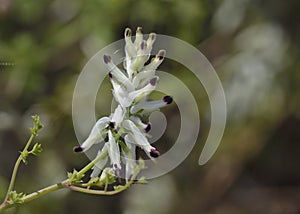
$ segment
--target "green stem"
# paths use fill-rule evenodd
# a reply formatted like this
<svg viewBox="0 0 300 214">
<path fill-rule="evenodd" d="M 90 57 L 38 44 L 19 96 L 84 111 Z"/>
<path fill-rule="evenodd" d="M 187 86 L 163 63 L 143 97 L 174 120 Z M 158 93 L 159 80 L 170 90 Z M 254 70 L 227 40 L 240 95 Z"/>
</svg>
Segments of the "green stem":
<svg viewBox="0 0 300 214">
<path fill-rule="evenodd" d="M 106 180 L 104 190 L 106 193 L 108 186 L 108 178 L 106 176 Z"/>
<path fill-rule="evenodd" d="M 16 162 L 15 163 L 12 174 L 9 185 L 5 198 L 3 202 L 0 206 L 0 211 L 1 211 L 8 207 L 9 205 L 8 201 L 11 191 L 13 191 L 17 175 L 18 170 L 21 162 L 22 160 L 22 155 L 20 154 Z M 28 150 L 28 149 L 32 142 L 35 136 L 35 135 L 32 134 L 26 144 L 23 150 L 23 152 Z"/>
<path fill-rule="evenodd" d="M 22 198 L 24 203 L 31 201 L 40 197 L 47 194 L 60 189 L 65 188 L 65 186 L 68 182 L 68 179 L 64 181 L 63 182 L 52 185 L 37 191 L 27 195 Z"/>
<path fill-rule="evenodd" d="M 119 193 L 129 188 L 134 182 L 134 181 L 139 173 L 141 169 L 139 167 L 132 176 L 130 180 L 125 185 L 120 187 L 117 189 L 112 191 L 100 190 L 95 190 L 83 188 L 79 186 L 75 186 L 71 185 L 67 186 L 66 187 L 74 191 L 90 194 L 99 195 L 114 195 Z"/>
<path fill-rule="evenodd" d="M 89 170 L 94 166 L 95 166 L 97 162 L 106 157 L 106 156 L 108 152 L 108 150 L 104 150 L 106 151 L 102 152 L 102 154 L 97 157 L 82 169 L 77 173 L 79 174 L 77 175 L 82 176 Z"/>
<path fill-rule="evenodd" d="M 10 182 L 5 199 L 4 201 L 7 201 L 9 197 L 10 192 L 14 190 L 13 189 L 15 184 L 17 174 L 20 164 L 22 160 L 22 155 L 20 154 L 14 166 L 13 172 L 11 177 Z M 23 152 L 28 150 L 29 147 L 31 143 L 35 136 L 32 134 L 27 142 L 25 148 L 24 146 Z"/>
<path fill-rule="evenodd" d="M 52 185 L 51 185 L 40 190 L 34 192 L 23 197 L 22 198 L 22 203 L 25 203 L 31 201 L 49 193 L 56 191 L 63 188 L 67 188 L 72 189 L 71 182 L 69 179 L 67 179 L 59 183 Z M 16 176 L 18 169 L 18 167 L 22 160 L 21 155 L 16 162 L 13 172 L 12 178 L 9 186 L 7 195 L 4 201 L 0 206 L 0 212 L 14 205 L 9 204 L 8 200 L 9 194 L 9 192 L 13 189 Z M 108 151 L 106 149 L 101 155 L 97 157 L 78 172 L 78 175 L 82 175 L 82 176 L 95 165 L 98 161 L 102 159 L 106 156 Z M 27 150 L 33 138 L 34 137 L 31 137 L 25 147 L 23 151 Z"/>
<path fill-rule="evenodd" d="M 138 167 L 132 177 L 130 181 L 129 181 L 123 186 L 119 186 L 119 188 L 115 190 L 111 191 L 106 191 L 107 187 L 103 190 L 94 190 L 88 189 L 78 186 L 72 185 L 72 182 L 69 178 L 61 182 L 44 188 L 40 190 L 36 191 L 21 198 L 22 203 L 26 203 L 30 201 L 34 200 L 49 193 L 56 191 L 60 189 L 67 188 L 71 190 L 86 193 L 100 195 L 113 195 L 121 192 L 125 190 L 130 187 L 130 186 L 134 181 L 141 169 Z M 14 167 L 7 193 L 5 199 L 1 205 L 0 203 L 0 212 L 8 208 L 17 205 L 15 204 L 9 204 L 9 195 L 11 191 L 13 191 L 18 170 L 20 164 L 23 156 L 19 155 Z M 108 150 L 105 150 L 101 155 L 97 157 L 78 172 L 78 176 L 84 176 L 85 173 L 97 164 L 97 162 L 106 157 Z M 23 152 L 28 150 L 31 143 L 35 136 L 32 134 L 23 150 Z"/>
<path fill-rule="evenodd" d="M 0 212 L 8 208 L 9 206 L 8 202 L 6 201 L 4 201 L 0 206 Z"/>
<path fill-rule="evenodd" d="M 68 186 L 69 189 L 75 191 L 89 194 L 100 195 L 114 195 L 123 191 L 129 188 L 130 186 L 134 181 L 134 180 L 129 181 L 131 182 L 125 183 L 127 184 L 121 187 L 116 190 L 111 191 L 99 190 L 88 189 L 77 186 Z"/>
</svg>

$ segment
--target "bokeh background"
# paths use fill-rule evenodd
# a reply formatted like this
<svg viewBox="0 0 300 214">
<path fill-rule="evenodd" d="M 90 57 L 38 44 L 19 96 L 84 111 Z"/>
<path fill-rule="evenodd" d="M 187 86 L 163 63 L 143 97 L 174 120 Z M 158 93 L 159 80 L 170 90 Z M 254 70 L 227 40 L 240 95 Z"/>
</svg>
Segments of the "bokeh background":
<svg viewBox="0 0 300 214">
<path fill-rule="evenodd" d="M 16 209 L 10 209 L 6 213 L 59 213 L 85 213 L 166 214 L 170 213 L 239 214 L 300 214 L 300 98 L 300 24 L 300 1 L 296 0 L 283 1 L 277 0 L 191 0 L 187 1 L 173 0 L 155 1 L 111 0 L 84 1 L 72 0 L 26 0 L 0 0 L 0 198 L 3 199 L 14 163 L 20 150 L 29 136 L 28 128 L 31 124 L 30 114 L 39 114 L 45 126 L 37 140 L 43 144 L 44 152 L 40 158 L 31 157 L 28 165 L 20 168 L 16 187 L 18 191 L 29 192 L 64 179 L 67 172 L 74 168 L 79 169 L 89 161 L 84 155 L 73 154 L 72 147 L 78 144 L 73 128 L 72 119 L 72 97 L 77 77 L 86 63 L 96 52 L 110 43 L 122 38 L 125 27 L 134 29 L 138 26 L 142 26 L 145 33 L 154 32 L 180 38 L 196 47 L 208 58 L 215 68 L 223 84 L 227 100 L 228 120 L 222 143 L 213 158 L 204 166 L 198 166 L 197 161 L 207 135 L 210 122 L 209 101 L 202 86 L 190 73 L 181 66 L 171 62 L 166 62 L 161 69 L 179 77 L 193 93 L 198 103 L 201 120 L 201 128 L 198 141 L 192 152 L 182 164 L 170 173 L 159 178 L 150 180 L 148 185 L 135 185 L 127 191 L 115 196 L 93 196 L 62 190 L 51 194 Z M 96 110 L 98 115 L 108 114 L 110 110 L 111 93 L 101 93 L 101 99 L 97 100 Z M 169 125 L 168 131 L 157 145 L 163 152 L 177 135 L 177 131 Z M 169 121 L 177 121 L 178 113 L 175 105 L 163 110 Z M 106 81 L 102 90 L 109 92 L 110 83 Z"/>
</svg>

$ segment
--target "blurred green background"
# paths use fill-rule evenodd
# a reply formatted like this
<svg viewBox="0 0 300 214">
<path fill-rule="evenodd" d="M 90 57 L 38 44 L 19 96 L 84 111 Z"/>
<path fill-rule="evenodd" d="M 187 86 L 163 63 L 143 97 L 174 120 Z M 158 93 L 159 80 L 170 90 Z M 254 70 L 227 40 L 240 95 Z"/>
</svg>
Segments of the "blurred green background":
<svg viewBox="0 0 300 214">
<path fill-rule="evenodd" d="M 195 46 L 208 58 L 215 68 L 224 86 L 228 108 L 228 121 L 221 145 L 211 160 L 205 166 L 198 166 L 197 161 L 207 135 L 210 123 L 208 98 L 200 83 L 181 66 L 166 62 L 162 69 L 180 78 L 188 86 L 195 96 L 199 106 L 201 121 L 201 128 L 198 142 L 192 152 L 182 164 L 170 173 L 159 178 L 151 180 L 148 185 L 136 186 L 116 196 L 93 196 L 63 190 L 44 197 L 16 209 L 11 209 L 6 213 L 109 213 L 142 214 L 195 213 L 214 214 L 218 213 L 239 214 L 300 214 L 300 115 L 299 111 L 300 85 L 300 24 L 300 1 L 260 0 L 194 0 L 186 1 L 174 0 L 154 1 L 112 0 L 85 1 L 71 0 L 26 0 L 0 0 L 0 198 L 3 199 L 14 162 L 29 135 L 28 128 L 31 124 L 30 115 L 38 113 L 45 127 L 37 139 L 43 145 L 44 151 L 41 157 L 29 159 L 29 165 L 20 167 L 16 188 L 19 191 L 29 192 L 62 180 L 73 168 L 79 169 L 89 161 L 84 155 L 73 154 L 72 147 L 78 144 L 73 128 L 72 119 L 72 97 L 77 77 L 88 60 L 99 50 L 112 42 L 123 38 L 123 31 L 127 26 L 134 30 L 142 25 L 144 33 L 154 32 L 179 38 Z M 108 114 L 110 107 L 105 100 L 111 101 L 111 94 L 104 95 L 101 100 L 97 100 L 96 110 L 99 115 Z M 171 127 L 157 146 L 163 150 L 163 142 L 172 143 L 177 129 Z M 164 110 L 169 120 L 178 117 L 178 112 L 174 106 Z M 105 87 L 111 87 L 107 80 Z"/>
</svg>

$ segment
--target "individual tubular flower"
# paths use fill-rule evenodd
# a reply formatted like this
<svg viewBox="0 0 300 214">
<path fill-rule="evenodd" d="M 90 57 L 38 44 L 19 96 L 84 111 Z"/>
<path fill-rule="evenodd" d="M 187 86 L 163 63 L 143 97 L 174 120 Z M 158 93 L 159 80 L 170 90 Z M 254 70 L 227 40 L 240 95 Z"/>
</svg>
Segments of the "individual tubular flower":
<svg viewBox="0 0 300 214">
<path fill-rule="evenodd" d="M 74 146 L 74 151 L 77 152 L 84 152 L 88 150 L 93 144 L 100 143 L 102 140 L 103 142 L 103 137 L 102 137 L 108 124 L 110 120 L 110 118 L 108 117 L 104 117 L 100 119 L 99 119 L 94 126 L 88 138 L 84 141 L 82 145 L 75 147 Z"/>
<path fill-rule="evenodd" d="M 107 66 L 109 70 L 111 78 L 114 77 L 118 82 L 126 87 L 129 91 L 133 90 L 133 86 L 131 82 L 128 78 L 117 66 L 113 64 L 111 57 L 107 55 L 104 55 L 104 62 Z"/>
<path fill-rule="evenodd" d="M 147 85 L 140 89 L 133 91 L 129 93 L 128 98 L 131 102 L 130 103 L 135 99 L 141 98 L 146 96 L 150 94 L 151 92 L 155 90 L 157 85 L 158 81 L 159 78 L 156 76 L 150 80 Z"/>
<path fill-rule="evenodd" d="M 128 130 L 130 134 L 126 135 L 127 139 L 128 142 L 133 143 L 138 146 L 142 148 L 146 153 L 149 157 L 157 157 L 159 156 L 159 152 L 157 151 L 155 147 L 151 146 L 146 137 L 144 133 L 142 133 L 140 129 L 130 120 L 125 120 L 123 123 L 124 128 Z"/>
<path fill-rule="evenodd" d="M 151 33 L 145 41 L 140 26 L 136 32 L 135 40 L 132 42 L 132 31 L 127 27 L 124 32 L 125 42 L 125 50 L 124 71 L 114 64 L 110 55 L 103 55 L 103 61 L 109 72 L 110 81 L 112 85 L 113 96 L 118 105 L 112 114 L 108 117 L 104 117 L 97 121 L 88 138 L 84 141 L 82 145 L 74 148 L 75 152 L 87 151 L 94 144 L 100 142 L 104 144 L 97 154 L 98 157 L 105 155 L 104 158 L 96 164 L 91 175 L 92 178 L 99 176 L 101 177 L 101 169 L 104 169 L 109 163 L 114 175 L 120 175 L 120 171 L 124 169 L 126 181 L 133 175 L 136 163 L 136 147 L 140 147 L 152 159 L 159 156 L 158 150 L 150 144 L 147 138 L 151 127 L 150 122 L 143 122 L 141 118 L 146 119 L 144 112 L 152 112 L 172 103 L 173 99 L 171 96 L 164 96 L 161 100 L 149 101 L 148 95 L 152 93 L 157 87 L 159 78 L 156 74 L 156 70 L 165 58 L 166 53 L 163 49 L 159 51 L 149 64 L 145 65 L 151 55 L 152 47 L 156 39 L 156 33 Z M 125 167 L 122 167 L 124 163 Z"/>
<path fill-rule="evenodd" d="M 120 154 L 119 146 L 118 145 L 110 129 L 108 132 L 108 140 L 109 144 L 108 152 L 113 168 L 117 173 L 118 174 L 121 169 Z"/>
<path fill-rule="evenodd" d="M 136 158 L 136 146 L 132 143 L 134 142 L 129 142 L 128 139 L 127 134 L 124 139 L 127 147 L 128 149 L 128 151 L 123 151 L 123 155 L 124 155 L 123 159 L 125 163 L 125 179 L 128 180 L 129 180 L 132 175 L 133 175 L 134 171 L 135 162 Z"/>
<path fill-rule="evenodd" d="M 125 111 L 122 109 L 121 105 L 118 105 L 113 114 L 111 121 L 111 123 L 114 123 L 114 127 L 119 127 L 120 123 L 122 122 L 125 115 Z"/>
<path fill-rule="evenodd" d="M 143 67 L 139 73 L 133 78 L 133 84 L 135 88 L 143 87 L 148 81 L 154 77 L 155 73 L 155 71 L 160 64 L 161 64 L 163 60 L 165 55 L 165 51 L 164 50 L 160 50 L 158 54 L 156 56 L 151 62 L 151 63 Z"/>
<path fill-rule="evenodd" d="M 98 161 L 95 167 L 93 167 L 93 171 L 91 175 L 89 176 L 92 178 L 94 178 L 98 176 L 103 168 L 106 166 L 108 159 L 108 158 L 106 155 L 104 158 Z M 99 150 L 97 154 L 97 157 L 103 155 L 103 154 L 108 152 L 108 143 L 105 143 L 102 149 Z"/>
<path fill-rule="evenodd" d="M 151 128 L 151 124 L 149 123 L 146 124 L 143 122 L 142 121 L 139 117 L 135 116 L 131 116 L 130 119 L 130 120 L 134 122 L 137 126 L 138 127 L 141 129 L 142 129 L 146 132 L 149 132 Z"/>
<path fill-rule="evenodd" d="M 171 96 L 164 96 L 162 100 L 148 101 L 144 101 L 140 102 L 137 104 L 131 107 L 130 112 L 132 114 L 134 114 L 141 110 L 152 111 L 159 109 L 171 103 L 172 103 L 173 99 Z"/>
<path fill-rule="evenodd" d="M 124 108 L 128 107 L 131 104 L 132 100 L 129 100 L 128 97 L 128 92 L 125 88 L 125 87 L 116 82 L 113 78 L 111 78 L 111 82 L 113 86 L 113 95 L 116 101 Z"/>
</svg>

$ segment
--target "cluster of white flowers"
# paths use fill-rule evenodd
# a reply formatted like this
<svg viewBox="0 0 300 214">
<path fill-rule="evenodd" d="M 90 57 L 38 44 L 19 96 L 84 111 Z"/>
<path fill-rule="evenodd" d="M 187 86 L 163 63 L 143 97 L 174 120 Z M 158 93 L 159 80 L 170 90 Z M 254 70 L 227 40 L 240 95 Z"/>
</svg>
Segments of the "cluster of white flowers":
<svg viewBox="0 0 300 214">
<path fill-rule="evenodd" d="M 74 148 L 74 152 L 84 152 L 91 148 L 92 144 L 102 143 L 103 147 L 99 150 L 97 155 L 107 154 L 103 159 L 98 162 L 90 177 L 97 177 L 110 159 L 110 164 L 116 177 L 120 174 L 122 167 L 121 160 L 125 166 L 125 178 L 129 179 L 134 170 L 136 157 L 136 147 L 140 147 L 151 159 L 159 156 L 158 150 L 149 143 L 147 137 L 150 137 L 148 133 L 152 127 L 149 121 L 142 121 L 143 118 L 153 111 L 170 104 L 173 100 L 171 96 L 165 96 L 160 100 L 149 100 L 148 95 L 156 89 L 159 78 L 156 74 L 156 70 L 163 60 L 165 55 L 165 50 L 160 50 L 150 63 L 146 64 L 151 55 L 152 46 L 156 38 L 156 34 L 152 32 L 145 41 L 140 27 L 136 31 L 135 41 L 133 42 L 131 36 L 131 31 L 128 27 L 125 31 L 125 52 L 126 56 L 124 62 L 124 71 L 118 68 L 112 61 L 111 56 L 104 55 L 103 59 L 109 70 L 109 75 L 113 88 L 113 95 L 118 105 L 112 114 L 108 117 L 103 117 L 97 121 L 90 134 L 83 144 Z"/>
</svg>

